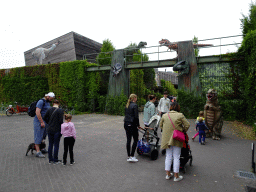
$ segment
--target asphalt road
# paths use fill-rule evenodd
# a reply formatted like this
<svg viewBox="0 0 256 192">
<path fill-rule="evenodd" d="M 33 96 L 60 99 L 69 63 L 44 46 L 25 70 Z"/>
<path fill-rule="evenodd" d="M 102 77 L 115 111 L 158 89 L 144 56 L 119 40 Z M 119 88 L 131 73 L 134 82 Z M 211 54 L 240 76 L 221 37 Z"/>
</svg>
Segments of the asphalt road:
<svg viewBox="0 0 256 192">
<path fill-rule="evenodd" d="M 25 156 L 28 145 L 33 142 L 33 119 L 27 115 L 14 115 L 10 118 L 1 114 L 0 119 L 0 192 L 37 192 L 41 191 L 58 192 L 84 191 L 88 192 L 109 191 L 123 192 L 130 191 L 140 192 L 163 191 L 184 191 L 188 192 L 192 191 L 221 192 L 228 191 L 232 192 L 237 191 L 246 191 L 246 185 L 255 186 L 255 180 L 251 179 L 245 179 L 237 176 L 237 171 L 244 171 L 249 172 L 251 168 L 251 141 L 239 138 L 232 133 L 231 125 L 228 121 L 224 123 L 221 141 L 216 141 L 206 138 L 206 146 L 199 145 L 198 141 L 190 142 L 193 158 L 193 162 L 191 167 L 187 164 L 187 172 L 183 174 L 184 180 L 177 182 L 165 179 L 165 173 L 164 166 L 165 156 L 160 154 L 158 159 L 154 161 L 150 160 L 149 156 L 145 155 L 140 156 L 136 153 L 139 163 L 130 163 L 126 161 L 127 157 L 125 148 L 126 138 L 123 126 L 123 117 L 98 114 L 75 115 L 72 121 L 75 124 L 77 132 L 77 139 L 74 146 L 75 164 L 72 166 L 53 165 L 49 165 L 47 158 L 40 159 L 30 154 Z M 196 133 L 195 130 L 194 120 L 188 120 L 191 124 L 188 134 L 190 139 Z M 63 151 L 63 137 L 60 144 L 59 159 L 62 159 Z M 142 115 L 140 115 L 141 123 L 142 126 Z M 158 134 L 161 136 L 160 129 Z"/>
</svg>

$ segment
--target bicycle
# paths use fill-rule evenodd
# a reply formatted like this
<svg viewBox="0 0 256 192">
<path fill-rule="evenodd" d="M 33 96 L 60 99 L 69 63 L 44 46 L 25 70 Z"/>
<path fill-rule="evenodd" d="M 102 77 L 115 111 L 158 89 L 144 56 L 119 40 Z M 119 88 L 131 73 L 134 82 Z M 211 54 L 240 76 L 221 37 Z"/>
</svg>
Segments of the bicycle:
<svg viewBox="0 0 256 192">
<path fill-rule="evenodd" d="M 25 114 L 23 113 L 27 114 L 28 110 L 28 107 L 22 106 L 22 107 L 17 104 L 19 103 L 15 102 L 16 106 L 16 109 L 11 106 L 13 105 L 9 105 L 6 110 L 6 115 L 8 116 L 12 116 L 14 114 Z"/>
</svg>

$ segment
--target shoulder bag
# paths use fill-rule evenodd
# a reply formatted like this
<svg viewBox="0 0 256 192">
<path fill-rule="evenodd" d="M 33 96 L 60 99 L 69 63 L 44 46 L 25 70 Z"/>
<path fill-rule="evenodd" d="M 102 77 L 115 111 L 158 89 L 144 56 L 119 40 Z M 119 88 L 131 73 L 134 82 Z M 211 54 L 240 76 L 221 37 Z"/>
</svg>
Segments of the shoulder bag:
<svg viewBox="0 0 256 192">
<path fill-rule="evenodd" d="M 169 114 L 168 112 L 168 116 L 174 128 L 173 135 L 173 139 L 177 140 L 181 142 L 184 142 L 185 140 L 185 134 L 182 132 L 178 130 L 176 130 L 174 125 L 169 115 Z"/>
</svg>

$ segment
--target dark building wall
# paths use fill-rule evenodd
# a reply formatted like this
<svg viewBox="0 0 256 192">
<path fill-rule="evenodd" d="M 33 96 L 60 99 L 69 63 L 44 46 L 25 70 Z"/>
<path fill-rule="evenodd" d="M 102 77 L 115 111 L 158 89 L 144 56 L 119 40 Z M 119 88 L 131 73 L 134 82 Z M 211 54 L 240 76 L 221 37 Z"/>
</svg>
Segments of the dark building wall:
<svg viewBox="0 0 256 192">
<path fill-rule="evenodd" d="M 54 44 L 60 41 L 60 45 L 59 43 L 56 48 L 47 55 L 45 59 L 43 59 L 43 64 L 53 63 L 57 63 L 67 61 L 82 60 L 84 54 L 98 53 L 100 52 L 100 49 L 103 45 L 99 43 L 76 33 L 72 31 L 72 32 L 68 33 L 64 35 L 54 39 L 48 42 L 38 46 L 25 52 L 24 53 L 25 61 L 25 65 L 28 66 L 36 65 L 36 60 L 32 57 L 32 52 L 38 48 L 42 47 L 43 48 L 49 48 Z M 90 57 L 94 59 L 95 59 L 97 55 L 97 54 L 94 55 Z"/>
<path fill-rule="evenodd" d="M 86 57 L 89 62 L 93 62 L 95 63 L 96 56 L 97 56 L 99 52 L 100 54 L 100 50 L 102 46 L 103 45 L 95 41 L 83 36 L 79 34 L 74 32 L 74 42 L 76 54 L 76 59 L 78 60 L 82 60 L 84 55 L 87 54 L 91 54 L 86 56 Z"/>
<path fill-rule="evenodd" d="M 59 41 L 60 41 L 60 45 L 59 43 L 56 48 L 47 55 L 45 59 L 43 59 L 43 63 L 41 64 L 56 63 L 66 61 L 71 61 L 76 60 L 75 52 L 74 41 L 73 32 L 71 32 L 69 33 L 52 40 L 48 42 L 38 46 L 25 52 L 24 54 L 25 58 L 25 65 L 28 66 L 36 65 L 36 60 L 33 58 L 32 53 L 32 52 L 38 48 L 42 47 L 43 48 L 50 48 L 52 45 L 53 44 Z"/>
<path fill-rule="evenodd" d="M 169 72 L 159 71 L 155 71 L 156 77 L 156 81 L 158 86 L 162 85 L 161 84 L 161 79 L 168 81 L 171 81 L 174 86 L 177 87 L 178 85 L 178 75 L 177 73 Z"/>
</svg>

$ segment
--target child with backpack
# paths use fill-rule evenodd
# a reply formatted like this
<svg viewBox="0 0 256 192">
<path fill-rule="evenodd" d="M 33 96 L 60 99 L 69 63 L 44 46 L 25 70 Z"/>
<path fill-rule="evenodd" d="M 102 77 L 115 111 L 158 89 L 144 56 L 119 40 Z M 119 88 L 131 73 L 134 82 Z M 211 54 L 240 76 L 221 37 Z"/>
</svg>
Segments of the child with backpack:
<svg viewBox="0 0 256 192">
<path fill-rule="evenodd" d="M 75 143 L 76 135 L 76 130 L 74 125 L 71 121 L 72 117 L 70 114 L 65 114 L 65 124 L 64 122 L 61 126 L 61 134 L 63 135 L 64 139 L 64 149 L 63 160 L 63 164 L 65 167 L 67 160 L 67 154 L 69 150 L 70 160 L 70 165 L 73 165 L 75 163 L 74 160 L 73 148 Z"/>
</svg>

